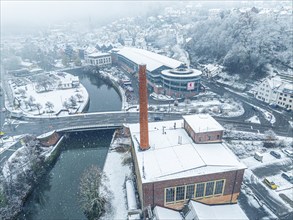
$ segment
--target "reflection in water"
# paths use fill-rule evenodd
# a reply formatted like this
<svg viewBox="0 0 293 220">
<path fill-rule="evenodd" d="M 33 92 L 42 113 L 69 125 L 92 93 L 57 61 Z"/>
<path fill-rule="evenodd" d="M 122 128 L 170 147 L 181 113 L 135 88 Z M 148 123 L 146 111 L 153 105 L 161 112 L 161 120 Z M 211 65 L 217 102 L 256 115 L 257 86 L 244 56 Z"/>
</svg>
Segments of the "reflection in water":
<svg viewBox="0 0 293 220">
<path fill-rule="evenodd" d="M 121 104 L 121 99 L 119 95 L 111 85 L 105 83 L 103 80 L 92 74 L 79 71 L 74 71 L 73 69 L 70 73 L 78 76 L 82 85 L 86 88 L 89 94 L 90 98 L 90 105 L 88 111 L 89 112 L 94 112 L 113 111 L 117 111 L 121 110 L 122 102 Z"/>
<path fill-rule="evenodd" d="M 45 176 L 38 187 L 37 187 L 29 198 L 24 208 L 24 212 L 18 219 L 86 219 L 79 207 L 78 200 L 78 190 L 80 178 L 85 169 L 92 165 L 96 165 L 102 169 L 110 143 L 113 134 L 113 130 L 108 130 L 106 131 L 92 131 L 75 133 L 71 133 L 69 137 L 62 143 L 62 151 L 56 163 L 48 175 Z"/>
</svg>

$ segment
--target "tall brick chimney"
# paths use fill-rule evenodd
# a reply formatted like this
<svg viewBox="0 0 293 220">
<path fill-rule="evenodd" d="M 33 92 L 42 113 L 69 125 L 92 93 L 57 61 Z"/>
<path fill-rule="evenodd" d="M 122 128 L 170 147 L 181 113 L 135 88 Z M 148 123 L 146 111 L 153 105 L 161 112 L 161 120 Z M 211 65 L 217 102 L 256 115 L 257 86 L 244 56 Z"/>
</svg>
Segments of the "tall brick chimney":
<svg viewBox="0 0 293 220">
<path fill-rule="evenodd" d="M 148 98 L 147 89 L 146 70 L 146 65 L 144 64 L 140 64 L 139 67 L 139 93 L 140 113 L 140 148 L 141 150 L 145 150 L 149 149 L 149 145 L 148 126 Z"/>
</svg>

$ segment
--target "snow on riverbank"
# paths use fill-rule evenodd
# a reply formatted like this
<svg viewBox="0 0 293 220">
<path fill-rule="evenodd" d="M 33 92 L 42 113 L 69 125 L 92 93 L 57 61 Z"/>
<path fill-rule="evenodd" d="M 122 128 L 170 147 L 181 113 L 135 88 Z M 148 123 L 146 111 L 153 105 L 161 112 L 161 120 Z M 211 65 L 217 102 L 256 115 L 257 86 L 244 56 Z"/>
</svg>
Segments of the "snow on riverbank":
<svg viewBox="0 0 293 220">
<path fill-rule="evenodd" d="M 123 160 L 125 156 L 131 152 L 118 152 L 114 150 L 109 150 L 103 169 L 107 176 L 109 180 L 109 190 L 113 192 L 112 209 L 113 207 L 112 213 L 107 213 L 103 218 L 104 220 L 109 219 L 127 219 L 127 211 L 125 186 L 125 179 L 131 175 L 131 169 L 129 165 L 123 165 Z"/>
</svg>

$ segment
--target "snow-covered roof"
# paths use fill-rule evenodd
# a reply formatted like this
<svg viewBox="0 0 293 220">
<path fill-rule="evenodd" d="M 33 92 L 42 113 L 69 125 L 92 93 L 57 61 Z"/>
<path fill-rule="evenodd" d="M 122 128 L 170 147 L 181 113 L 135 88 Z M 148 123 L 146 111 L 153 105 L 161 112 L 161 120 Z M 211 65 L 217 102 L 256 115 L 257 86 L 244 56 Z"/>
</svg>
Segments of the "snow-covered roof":
<svg viewBox="0 0 293 220">
<path fill-rule="evenodd" d="M 182 62 L 175 60 L 165 56 L 141 49 L 129 47 L 124 47 L 117 52 L 117 53 L 127 58 L 132 61 L 138 65 L 142 63 L 146 64 L 146 66 L 147 70 L 151 72 L 152 71 L 162 66 L 165 66 L 174 69 L 178 67 L 183 64 Z"/>
<path fill-rule="evenodd" d="M 208 205 L 197 202 L 190 200 L 189 204 L 195 212 L 199 220 L 216 220 L 220 219 L 239 220 L 239 219 L 244 220 L 248 220 L 248 218 L 244 212 L 240 207 L 239 204 L 235 204 L 215 205 Z"/>
<path fill-rule="evenodd" d="M 184 120 L 190 125 L 194 132 L 199 133 L 203 132 L 220 131 L 224 130 L 224 129 L 214 118 L 207 114 L 197 114 L 195 115 L 189 115 L 183 116 Z"/>
<path fill-rule="evenodd" d="M 164 76 L 178 78 L 182 77 L 186 78 L 190 78 L 197 77 L 203 74 L 202 73 L 200 70 L 192 69 L 182 69 L 178 68 L 180 69 L 170 69 L 164 70 L 160 73 Z"/>
<path fill-rule="evenodd" d="M 183 127 L 183 120 L 178 120 L 174 121 L 165 121 L 149 123 L 149 139 L 150 149 L 142 152 L 139 148 L 140 132 L 139 123 L 129 125 L 130 130 L 136 154 L 140 175 L 142 178 L 142 183 L 189 177 L 241 169 L 245 169 L 246 168 L 236 157 L 225 144 L 221 143 L 205 144 L 195 144 Z M 174 124 L 176 124 L 176 128 L 174 128 Z"/>
<path fill-rule="evenodd" d="M 172 210 L 167 208 L 159 207 L 161 206 L 156 206 L 153 211 L 154 211 L 155 217 L 156 215 L 156 220 L 179 220 L 183 219 L 179 212 L 177 211 Z"/>
<path fill-rule="evenodd" d="M 276 76 L 272 78 L 267 78 L 266 81 L 272 90 L 276 90 L 280 92 L 289 93 L 293 93 L 293 89 L 292 80 L 291 81 L 289 80 L 283 79 L 279 76 Z"/>
<path fill-rule="evenodd" d="M 98 52 L 96 53 L 92 53 L 87 56 L 90 58 L 95 58 L 107 56 L 111 56 L 110 55 L 109 53 L 102 53 Z"/>
</svg>

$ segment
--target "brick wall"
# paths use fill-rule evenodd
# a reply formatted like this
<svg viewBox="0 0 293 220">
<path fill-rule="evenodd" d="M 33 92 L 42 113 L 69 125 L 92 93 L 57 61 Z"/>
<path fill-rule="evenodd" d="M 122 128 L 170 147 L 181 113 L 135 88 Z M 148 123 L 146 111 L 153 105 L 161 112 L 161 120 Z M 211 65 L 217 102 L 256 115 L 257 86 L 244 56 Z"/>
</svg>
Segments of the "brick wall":
<svg viewBox="0 0 293 220">
<path fill-rule="evenodd" d="M 204 182 L 212 181 L 222 179 L 226 179 L 225 186 L 223 191 L 223 195 L 218 195 L 211 197 L 199 199 L 201 202 L 209 204 L 217 204 L 232 203 L 236 203 L 240 190 L 241 185 L 243 178 L 244 170 L 236 170 L 238 171 L 233 171 L 213 174 L 177 179 L 150 183 L 146 183 L 142 184 L 142 201 L 142 208 L 150 205 L 153 207 L 156 205 L 163 206 L 171 208 L 180 209 L 183 207 L 184 201 L 173 204 L 165 205 L 164 199 L 165 188 L 185 185 Z"/>
<path fill-rule="evenodd" d="M 213 143 L 222 142 L 223 131 L 219 131 L 203 132 L 198 133 L 198 132 L 193 131 L 190 125 L 184 120 L 184 127 L 189 136 L 192 138 L 195 143 Z"/>
</svg>

